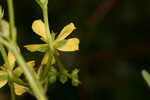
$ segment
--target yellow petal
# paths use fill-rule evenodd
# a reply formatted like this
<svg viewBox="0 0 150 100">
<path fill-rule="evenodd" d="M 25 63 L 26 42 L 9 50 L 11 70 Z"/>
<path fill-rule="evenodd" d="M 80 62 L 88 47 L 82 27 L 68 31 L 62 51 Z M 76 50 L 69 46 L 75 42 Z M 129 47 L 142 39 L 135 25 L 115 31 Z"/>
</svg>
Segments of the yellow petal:
<svg viewBox="0 0 150 100">
<path fill-rule="evenodd" d="M 2 88 L 6 83 L 7 85 L 8 80 L 6 79 L 2 80 L 0 82 L 0 88 Z M 8 75 L 6 71 L 0 71 L 0 76 L 6 75 L 7 76 Z"/>
<path fill-rule="evenodd" d="M 38 51 L 41 47 L 47 46 L 47 44 L 32 44 L 30 45 L 25 45 L 24 47 L 28 50 L 32 52 Z"/>
<path fill-rule="evenodd" d="M 59 41 L 64 39 L 70 34 L 74 31 L 73 30 L 77 29 L 76 28 L 73 23 L 69 23 L 71 24 L 66 25 L 62 30 L 55 41 Z"/>
<path fill-rule="evenodd" d="M 16 61 L 15 57 L 12 52 L 8 51 L 8 59 L 10 66 L 14 67 L 15 61 Z"/>
<path fill-rule="evenodd" d="M 32 25 L 32 28 L 35 33 L 40 36 L 44 38 L 44 39 L 48 38 L 46 36 L 45 29 L 45 25 L 42 20 L 38 19 L 40 20 L 35 20 Z"/>
<path fill-rule="evenodd" d="M 35 65 L 35 61 L 33 59 L 32 61 L 28 61 L 27 64 L 29 67 L 34 67 Z"/>
<path fill-rule="evenodd" d="M 28 89 L 28 88 L 18 84 L 14 83 L 14 87 L 16 95 L 21 95 L 27 91 Z"/>
<path fill-rule="evenodd" d="M 1 88 L 5 85 L 7 84 L 8 80 L 2 80 L 4 81 L 0 81 L 0 88 Z"/>
<path fill-rule="evenodd" d="M 72 39 L 68 39 L 66 43 L 61 47 L 57 48 L 58 50 L 63 51 L 75 51 L 79 50 L 79 42 L 80 42 L 78 38 L 70 38 Z"/>
<path fill-rule="evenodd" d="M 19 66 L 15 68 L 14 72 L 17 77 L 20 77 L 23 72 L 23 69 L 22 71 L 21 66 L 20 68 Z M 35 61 L 33 60 L 26 63 L 29 67 L 34 67 L 35 65 Z"/>
<path fill-rule="evenodd" d="M 49 52 L 46 52 L 42 60 L 41 64 L 43 65 L 47 64 L 49 57 Z M 52 63 L 53 65 L 55 62 L 55 60 L 53 56 Z"/>
</svg>

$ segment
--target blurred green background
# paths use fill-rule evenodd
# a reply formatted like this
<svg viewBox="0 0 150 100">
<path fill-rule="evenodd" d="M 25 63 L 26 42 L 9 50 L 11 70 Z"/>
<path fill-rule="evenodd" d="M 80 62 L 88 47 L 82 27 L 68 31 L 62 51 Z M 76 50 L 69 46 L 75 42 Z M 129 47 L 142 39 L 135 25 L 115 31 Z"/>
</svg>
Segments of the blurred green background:
<svg viewBox="0 0 150 100">
<path fill-rule="evenodd" d="M 59 32 L 63 27 L 71 22 L 74 22 L 77 28 L 70 37 L 77 37 L 81 40 L 80 47 L 80 51 L 72 53 L 62 53 L 61 58 L 65 67 L 71 71 L 72 69 L 76 67 L 80 69 L 79 77 L 82 83 L 79 87 L 72 87 L 70 80 L 67 84 L 63 85 L 58 82 L 54 85 L 50 86 L 48 94 L 50 100 L 61 100 L 59 99 L 68 100 L 145 100 L 150 99 L 150 90 L 147 85 L 144 81 L 141 75 L 141 70 L 146 69 L 150 72 L 150 0 L 49 0 L 49 14 L 50 28 L 55 32 Z M 15 12 L 15 17 L 16 25 L 18 29 L 18 42 L 21 48 L 24 44 L 39 43 L 43 42 L 39 40 L 39 36 L 35 35 L 32 31 L 31 26 L 33 21 L 37 19 L 42 18 L 41 10 L 37 5 L 34 0 L 14 0 Z M 44 55 L 37 52 L 32 54 L 28 51 L 22 47 L 22 52 L 27 60 L 36 59 L 37 63 L 39 62 L 39 58 Z M 7 86 L 3 87 L 5 88 L 0 89 L 0 100 L 10 100 L 9 90 Z M 8 19 L 7 4 L 6 0 L 0 0 L 0 4 L 5 8 L 5 19 Z M 25 94 L 21 97 L 17 97 L 18 100 L 34 100 L 34 98 L 27 94 Z"/>
</svg>

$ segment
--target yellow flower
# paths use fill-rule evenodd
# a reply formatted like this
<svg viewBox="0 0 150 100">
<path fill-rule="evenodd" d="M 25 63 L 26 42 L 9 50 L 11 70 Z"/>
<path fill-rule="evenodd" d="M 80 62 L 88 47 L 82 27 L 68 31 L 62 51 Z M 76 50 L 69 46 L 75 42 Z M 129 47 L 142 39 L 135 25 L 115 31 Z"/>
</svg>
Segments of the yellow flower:
<svg viewBox="0 0 150 100">
<path fill-rule="evenodd" d="M 78 38 L 74 38 L 66 39 L 65 38 L 71 34 L 76 28 L 73 23 L 69 23 L 71 24 L 66 25 L 61 31 L 59 35 L 57 37 L 53 42 L 53 44 L 55 48 L 56 49 L 62 51 L 75 51 L 79 50 L 79 42 L 80 42 Z M 40 20 L 35 20 L 32 25 L 32 28 L 35 33 L 40 36 L 46 41 L 47 41 L 47 36 L 45 32 L 45 26 L 43 22 L 41 21 L 43 20 L 38 19 Z M 30 51 L 32 52 L 39 51 L 39 49 L 44 48 L 42 47 L 47 47 L 48 46 L 47 42 L 46 44 L 37 44 L 25 45 L 25 49 L 26 48 Z M 46 64 L 48 60 L 49 56 L 49 52 L 46 52 L 42 61 L 41 64 Z M 65 44 L 61 46 L 55 46 L 56 44 L 62 41 L 62 40 L 66 40 Z M 53 62 L 54 64 L 54 59 Z"/>
<path fill-rule="evenodd" d="M 16 77 L 20 77 L 23 72 L 23 70 L 22 70 L 20 66 L 19 68 L 19 66 L 15 68 L 14 70 L 15 64 L 15 62 L 16 60 L 14 55 L 9 51 L 8 54 L 8 58 L 9 64 L 12 69 L 14 69 L 13 71 L 13 73 L 14 73 Z M 7 71 L 3 70 L 0 70 L 0 88 L 1 88 L 5 85 L 7 84 L 8 80 L 8 75 Z M 16 96 L 17 95 L 21 95 L 27 91 L 28 89 L 28 88 L 18 84 L 14 82 L 14 87 Z M 35 64 L 35 63 L 32 59 L 32 61 L 27 62 L 27 64 L 29 67 L 33 67 Z M 8 67 L 4 64 L 0 67 L 4 68 Z"/>
</svg>

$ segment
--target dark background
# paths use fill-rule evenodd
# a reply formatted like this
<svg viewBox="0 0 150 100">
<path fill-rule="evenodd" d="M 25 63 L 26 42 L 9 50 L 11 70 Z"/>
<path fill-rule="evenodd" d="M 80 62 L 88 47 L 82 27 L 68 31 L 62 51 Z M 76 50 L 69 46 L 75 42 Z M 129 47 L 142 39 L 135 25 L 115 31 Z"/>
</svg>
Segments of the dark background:
<svg viewBox="0 0 150 100">
<path fill-rule="evenodd" d="M 49 14 L 50 28 L 55 32 L 59 32 L 63 27 L 71 22 L 74 22 L 77 28 L 70 37 L 77 37 L 81 40 L 80 47 L 80 51 L 72 53 L 62 53 L 61 60 L 62 58 L 63 63 L 67 69 L 71 70 L 76 67 L 80 69 L 79 77 L 82 84 L 78 87 L 72 87 L 70 80 L 67 84 L 63 85 L 58 82 L 54 85 L 50 86 L 48 94 L 50 100 L 61 100 L 59 99 L 68 100 L 148 100 L 150 97 L 150 91 L 147 85 L 143 79 L 141 75 L 141 70 L 146 69 L 150 72 L 150 0 L 49 0 Z M 21 48 L 24 44 L 38 43 L 42 43 L 37 35 L 34 34 L 31 28 L 32 22 L 37 19 L 42 18 L 41 15 L 42 15 L 41 10 L 37 5 L 34 0 L 14 0 L 15 12 L 15 18 L 16 24 L 18 31 L 18 42 Z M 37 52 L 32 54 L 23 48 L 22 52 L 27 60 L 36 59 L 37 63 L 39 62 L 39 58 L 44 55 Z M 0 100 L 10 100 L 10 96 L 9 91 L 7 85 L 0 90 Z M 5 8 L 5 19 L 8 19 L 7 5 L 6 0 L 0 0 L 0 4 Z M 27 100 L 25 99 L 35 100 L 29 94 L 25 94 L 21 97 L 16 97 L 20 100 Z"/>
</svg>

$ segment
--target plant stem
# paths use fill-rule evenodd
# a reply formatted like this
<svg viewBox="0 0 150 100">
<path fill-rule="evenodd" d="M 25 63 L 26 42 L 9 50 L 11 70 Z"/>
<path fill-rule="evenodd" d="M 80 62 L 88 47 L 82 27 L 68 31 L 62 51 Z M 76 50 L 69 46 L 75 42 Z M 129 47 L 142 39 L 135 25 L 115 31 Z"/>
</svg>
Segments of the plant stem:
<svg viewBox="0 0 150 100">
<path fill-rule="evenodd" d="M 11 100 L 15 100 L 15 97 L 14 86 L 12 79 L 10 77 L 8 84 L 9 82 L 9 85 L 11 93 Z"/>
<path fill-rule="evenodd" d="M 0 39 L 0 43 L 1 43 L 7 47 L 7 48 L 11 50 L 11 51 L 15 56 L 17 60 L 18 63 L 24 72 L 25 75 L 27 80 L 28 80 L 29 83 L 32 89 L 34 94 L 37 99 L 38 100 L 47 100 L 46 96 L 45 95 L 44 91 L 40 83 L 37 79 L 35 71 L 31 69 L 31 68 L 27 66 L 21 54 L 18 52 L 17 47 L 16 45 L 9 43 L 5 40 L 1 38 Z"/>
<path fill-rule="evenodd" d="M 5 64 L 6 64 L 7 68 L 11 69 L 9 65 L 9 63 L 6 51 L 5 50 L 5 49 L 1 43 L 0 46 L 0 51 L 4 60 Z"/>
<path fill-rule="evenodd" d="M 27 66 L 22 56 L 20 56 L 22 55 L 18 53 L 16 48 L 13 48 L 11 49 L 16 57 L 17 60 L 19 64 L 22 68 L 26 77 L 27 78 L 32 89 L 35 95 L 38 100 L 47 100 L 44 92 L 42 87 L 40 83 L 37 79 L 36 74 L 34 71 L 35 70 L 33 70 L 28 67 Z"/>
<path fill-rule="evenodd" d="M 46 76 L 48 76 L 49 69 L 51 65 L 53 56 L 51 55 L 50 54 L 48 62 L 45 67 L 42 75 L 42 80 L 45 80 Z"/>
<path fill-rule="evenodd" d="M 12 42 L 16 42 L 16 33 L 15 26 L 14 17 L 14 13 L 13 0 L 7 0 L 8 8 L 9 15 L 10 27 L 11 39 L 14 41 Z"/>
<path fill-rule="evenodd" d="M 23 81 L 19 79 L 19 78 L 14 75 L 13 77 L 13 81 L 20 85 L 27 87 L 29 87 L 29 85 Z"/>
<path fill-rule="evenodd" d="M 5 49 L 1 43 L 0 46 L 0 51 L 3 57 L 5 63 L 7 67 L 6 66 L 9 78 L 9 84 L 11 95 L 11 99 L 14 100 L 15 100 L 14 86 L 13 81 L 13 76 L 12 69 L 9 63 L 7 54 L 5 50 Z"/>
<path fill-rule="evenodd" d="M 63 65 L 59 59 L 58 55 L 56 54 L 54 55 L 59 69 L 61 71 L 65 70 L 64 66 Z"/>
<path fill-rule="evenodd" d="M 43 72 L 42 78 L 45 79 L 46 77 L 47 75 L 48 77 L 48 72 L 50 67 L 52 63 L 53 55 L 54 53 L 53 42 L 50 32 L 49 24 L 48 15 L 48 11 L 47 4 L 41 7 L 42 9 L 43 15 L 45 26 L 45 28 L 47 36 L 48 43 L 49 47 L 49 53 L 50 51 L 49 56 L 48 62 L 45 69 L 44 70 L 44 74 Z"/>
<path fill-rule="evenodd" d="M 27 79 L 28 80 L 31 87 L 34 93 L 34 94 L 38 100 L 47 100 L 47 99 L 44 94 L 44 92 L 40 83 L 37 79 L 34 70 L 33 70 L 28 67 L 27 66 L 21 54 L 17 51 L 16 36 L 15 24 L 14 19 L 14 14 L 13 5 L 13 1 L 11 0 L 7 0 L 8 5 L 10 25 L 10 29 L 12 41 L 9 42 L 9 43 L 1 38 L 0 41 L 2 43 L 6 46 L 12 51 L 16 58 L 18 63 L 21 67 L 22 68 Z M 13 42 L 12 44 L 10 43 Z"/>
<path fill-rule="evenodd" d="M 49 26 L 48 13 L 47 5 L 46 5 L 42 7 L 43 15 L 45 25 L 46 35 L 47 33 L 48 44 L 50 48 L 50 51 L 53 52 L 54 50 L 53 46 L 53 42 L 50 32 Z"/>
</svg>

